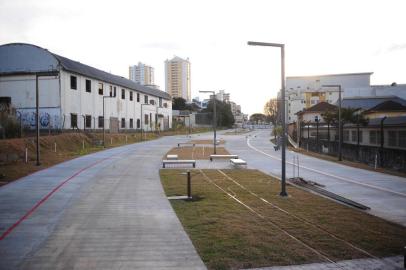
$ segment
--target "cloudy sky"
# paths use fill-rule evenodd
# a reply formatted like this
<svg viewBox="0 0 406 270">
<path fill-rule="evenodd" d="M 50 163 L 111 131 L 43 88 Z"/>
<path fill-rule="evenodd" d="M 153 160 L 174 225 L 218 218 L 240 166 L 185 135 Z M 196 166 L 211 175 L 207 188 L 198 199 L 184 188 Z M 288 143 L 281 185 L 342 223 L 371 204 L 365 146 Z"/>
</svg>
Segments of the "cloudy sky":
<svg viewBox="0 0 406 270">
<path fill-rule="evenodd" d="M 192 96 L 197 96 L 199 90 L 215 90 L 224 89 L 231 94 L 231 99 L 242 105 L 244 113 L 261 112 L 267 99 L 275 96 L 280 86 L 280 61 L 278 49 L 246 46 L 247 40 L 281 43 L 286 43 L 286 75 L 290 76 L 373 71 L 372 84 L 406 83 L 406 22 L 405 18 L 406 0 L 365 1 L 291 0 L 286 1 L 260 0 L 233 1 L 219 0 L 140 0 L 126 1 L 122 0 L 108 1 L 72 0 L 68 1 L 52 0 L 0 0 L 0 44 L 16 42 L 32 43 L 64 56 L 115 74 L 128 77 L 128 65 L 140 62 L 154 66 L 156 82 L 164 90 L 164 61 L 176 55 L 184 58 L 189 57 L 192 64 Z"/>
</svg>

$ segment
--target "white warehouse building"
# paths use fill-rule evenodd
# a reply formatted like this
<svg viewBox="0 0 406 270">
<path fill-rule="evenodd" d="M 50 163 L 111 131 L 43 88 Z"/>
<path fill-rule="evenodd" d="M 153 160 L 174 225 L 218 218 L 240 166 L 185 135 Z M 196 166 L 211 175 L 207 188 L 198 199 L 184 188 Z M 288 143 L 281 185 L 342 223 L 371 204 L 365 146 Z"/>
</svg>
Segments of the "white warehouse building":
<svg viewBox="0 0 406 270">
<path fill-rule="evenodd" d="M 39 92 L 40 122 L 41 128 L 66 129 L 102 129 L 103 125 L 112 131 L 137 129 L 150 130 L 158 129 L 163 130 L 171 128 L 172 122 L 172 109 L 171 96 L 167 93 L 150 87 L 146 87 L 120 76 L 114 75 L 55 54 L 35 45 L 18 43 L 0 45 L 0 102 L 9 102 L 16 110 L 23 122 L 24 126 L 35 128 L 36 86 L 36 75 L 41 75 L 38 79 Z M 56 75 L 42 76 L 45 72 L 52 72 Z"/>
</svg>

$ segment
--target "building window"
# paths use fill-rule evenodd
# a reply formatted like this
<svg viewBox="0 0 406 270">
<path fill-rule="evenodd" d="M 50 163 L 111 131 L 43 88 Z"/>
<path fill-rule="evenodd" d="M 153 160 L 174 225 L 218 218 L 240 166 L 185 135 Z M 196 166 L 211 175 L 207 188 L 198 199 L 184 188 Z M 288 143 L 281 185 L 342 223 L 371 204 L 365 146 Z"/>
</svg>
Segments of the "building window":
<svg viewBox="0 0 406 270">
<path fill-rule="evenodd" d="M 133 99 L 133 93 L 134 92 L 130 91 L 130 101 L 134 100 Z"/>
<path fill-rule="evenodd" d="M 91 123 L 92 119 L 91 115 L 86 115 L 85 118 L 85 127 L 87 128 L 91 128 Z"/>
<path fill-rule="evenodd" d="M 104 94 L 103 87 L 103 83 L 99 83 L 99 89 L 98 87 L 99 95 L 103 95 Z"/>
<path fill-rule="evenodd" d="M 352 130 L 351 133 L 351 138 L 352 142 L 357 142 L 357 131 L 356 130 Z"/>
<path fill-rule="evenodd" d="M 398 145 L 397 140 L 397 132 L 395 131 L 388 131 L 388 145 L 391 146 L 396 146 Z"/>
<path fill-rule="evenodd" d="M 137 102 L 140 102 L 140 95 L 141 94 L 137 93 Z"/>
<path fill-rule="evenodd" d="M 113 97 L 113 88 L 110 84 L 109 89 L 109 96 L 112 97 Z"/>
<path fill-rule="evenodd" d="M 130 118 L 129 126 L 130 125 L 129 127 L 132 129 L 133 127 L 133 120 L 134 119 Z"/>
<path fill-rule="evenodd" d="M 149 123 L 149 118 L 148 114 L 145 114 L 144 117 L 144 124 L 148 125 Z"/>
<path fill-rule="evenodd" d="M 163 104 L 164 108 L 167 108 L 168 107 L 167 103 L 165 103 Z"/>
<path fill-rule="evenodd" d="M 71 113 L 71 128 L 77 128 L 77 114 L 75 114 Z"/>
<path fill-rule="evenodd" d="M 104 121 L 103 116 L 99 116 L 98 119 L 98 127 L 100 128 L 104 127 Z"/>
<path fill-rule="evenodd" d="M 114 96 L 115 98 L 117 93 L 116 92 L 116 87 L 114 85 Z"/>
<path fill-rule="evenodd" d="M 125 128 L 125 123 L 126 125 L 125 121 L 125 118 L 122 118 L 121 121 L 121 128 Z"/>
<path fill-rule="evenodd" d="M 162 107 L 162 97 L 159 97 L 159 107 Z"/>
<path fill-rule="evenodd" d="M 77 90 L 77 77 L 75 76 L 70 76 L 70 88 L 74 90 Z"/>
<path fill-rule="evenodd" d="M 148 95 L 144 95 L 144 104 L 148 104 Z"/>
<path fill-rule="evenodd" d="M 89 92 L 90 94 L 91 90 L 91 80 L 86 79 L 86 92 Z"/>
<path fill-rule="evenodd" d="M 343 135 L 343 140 L 345 141 L 349 141 L 349 130 L 344 130 Z"/>
<path fill-rule="evenodd" d="M 122 89 L 121 92 L 121 98 L 124 99 L 125 99 L 125 89 Z"/>
<path fill-rule="evenodd" d="M 137 119 L 137 127 L 139 130 L 140 126 L 140 119 Z"/>
<path fill-rule="evenodd" d="M 363 141 L 363 132 L 361 131 L 359 131 L 359 142 L 362 143 Z"/>
<path fill-rule="evenodd" d="M 369 138 L 370 144 L 380 144 L 380 132 L 377 130 L 372 130 L 370 131 L 369 132 Z"/>
<path fill-rule="evenodd" d="M 152 100 L 149 101 L 151 105 L 155 105 L 155 100 L 150 99 Z"/>
<path fill-rule="evenodd" d="M 401 147 L 405 148 L 406 146 L 406 131 L 399 131 L 398 136 L 398 146 Z"/>
</svg>

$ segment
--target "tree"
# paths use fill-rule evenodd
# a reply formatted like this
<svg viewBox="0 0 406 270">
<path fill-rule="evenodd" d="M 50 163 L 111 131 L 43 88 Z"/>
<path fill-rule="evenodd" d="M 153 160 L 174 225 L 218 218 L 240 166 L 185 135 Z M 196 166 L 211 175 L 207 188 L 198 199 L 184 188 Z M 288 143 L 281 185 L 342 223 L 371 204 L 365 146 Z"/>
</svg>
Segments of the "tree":
<svg viewBox="0 0 406 270">
<path fill-rule="evenodd" d="M 190 107 L 186 104 L 186 100 L 184 98 L 180 97 L 174 97 L 172 100 L 172 109 L 175 110 L 188 110 L 189 108 Z"/>
<path fill-rule="evenodd" d="M 278 99 L 274 98 L 266 102 L 266 103 L 264 106 L 264 113 L 267 117 L 267 122 L 271 122 L 275 127 L 277 121 L 278 105 L 277 100 Z"/>
<path fill-rule="evenodd" d="M 320 115 L 322 116 L 322 117 L 324 121 L 325 122 L 327 123 L 327 127 L 328 143 L 330 143 L 330 127 L 331 125 L 335 125 L 338 121 L 339 120 L 335 117 L 338 117 L 338 115 L 336 111 L 332 111 L 328 110 Z"/>
<path fill-rule="evenodd" d="M 234 117 L 231 110 L 231 105 L 227 103 L 216 99 L 216 115 L 217 119 L 216 120 L 217 126 L 232 127 L 235 121 Z M 201 112 L 212 113 L 208 116 L 211 121 L 213 118 L 212 111 L 213 113 L 213 100 L 210 100 L 206 109 L 205 109 Z"/>
<path fill-rule="evenodd" d="M 264 114 L 258 113 L 254 113 L 256 114 L 252 114 L 249 119 L 250 122 L 258 123 L 259 122 L 265 122 L 263 123 L 267 122 L 267 116 Z"/>
<path fill-rule="evenodd" d="M 328 123 L 328 135 L 329 133 L 329 123 L 335 124 L 336 125 L 341 124 L 342 128 L 346 123 L 356 124 L 357 128 L 357 147 L 359 151 L 360 138 L 360 125 L 364 126 L 368 124 L 368 120 L 365 116 L 359 109 L 355 108 L 342 108 L 341 111 L 341 123 L 339 123 L 338 118 L 339 120 L 338 110 L 333 111 L 331 112 L 327 111 L 326 113 L 322 114 L 323 119 Z M 359 152 L 358 150 L 357 153 L 357 159 L 358 157 Z"/>
</svg>

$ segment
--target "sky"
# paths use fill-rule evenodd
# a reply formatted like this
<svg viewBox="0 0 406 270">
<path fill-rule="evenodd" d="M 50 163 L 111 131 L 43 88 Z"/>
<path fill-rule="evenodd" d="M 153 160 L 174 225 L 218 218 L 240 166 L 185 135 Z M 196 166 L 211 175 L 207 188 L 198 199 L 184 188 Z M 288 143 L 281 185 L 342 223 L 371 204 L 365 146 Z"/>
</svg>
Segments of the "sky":
<svg viewBox="0 0 406 270">
<path fill-rule="evenodd" d="M 270 0 L 203 0 L 119 0 L 111 1 L 71 0 L 67 1 L 53 0 L 0 0 L 0 44 L 18 42 L 31 43 L 63 56 L 117 75 L 128 77 L 128 66 L 141 62 L 155 67 L 155 83 L 165 90 L 164 61 L 176 55 L 191 60 L 191 74 L 192 96 L 199 96 L 198 90 L 218 91 L 222 89 L 231 94 L 231 99 L 242 106 L 243 113 L 250 114 L 263 111 L 263 106 L 268 99 L 274 97 L 280 88 L 280 50 L 276 48 L 247 46 L 247 41 L 284 43 L 286 52 L 286 76 L 294 76 L 362 72 L 374 72 L 371 78 L 371 84 L 406 83 L 406 21 L 404 17 L 406 1 L 328 0 L 286 0 L 282 1 Z M 201 93 L 200 98 L 208 98 Z"/>
</svg>

